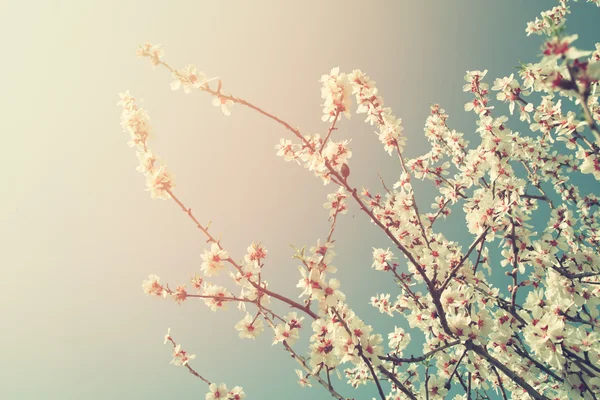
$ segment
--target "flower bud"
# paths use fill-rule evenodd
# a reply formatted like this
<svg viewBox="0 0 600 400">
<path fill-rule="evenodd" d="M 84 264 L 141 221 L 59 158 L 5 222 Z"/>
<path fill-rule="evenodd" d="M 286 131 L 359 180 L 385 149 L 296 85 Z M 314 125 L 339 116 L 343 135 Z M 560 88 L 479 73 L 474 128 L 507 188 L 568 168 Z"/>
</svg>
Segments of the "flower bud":
<svg viewBox="0 0 600 400">
<path fill-rule="evenodd" d="M 347 164 L 343 163 L 341 167 L 341 173 L 342 177 L 346 180 L 350 173 L 350 170 Z"/>
</svg>

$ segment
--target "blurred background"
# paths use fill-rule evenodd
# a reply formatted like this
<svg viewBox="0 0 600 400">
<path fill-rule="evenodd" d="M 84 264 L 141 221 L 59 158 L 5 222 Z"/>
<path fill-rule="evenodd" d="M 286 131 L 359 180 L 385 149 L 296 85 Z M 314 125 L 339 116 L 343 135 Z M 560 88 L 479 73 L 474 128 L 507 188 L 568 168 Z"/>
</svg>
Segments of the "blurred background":
<svg viewBox="0 0 600 400">
<path fill-rule="evenodd" d="M 408 158 L 428 151 L 422 129 L 431 104 L 438 103 L 450 114 L 449 126 L 470 135 L 475 129 L 475 117 L 462 111 L 470 95 L 462 92 L 465 70 L 488 69 L 487 82 L 517 72 L 518 61 L 535 62 L 542 38 L 525 36 L 525 24 L 555 4 L 547 1 L 458 2 L 408 1 L 366 3 L 362 2 L 192 1 L 159 2 L 105 0 L 101 1 L 37 1 L 3 2 L 0 18 L 2 103 L 0 163 L 5 176 L 0 203 L 0 263 L 2 284 L 0 307 L 0 399 L 203 399 L 208 387 L 181 368 L 170 365 L 172 349 L 162 341 L 169 326 L 174 339 L 197 358 L 192 365 L 211 381 L 243 386 L 249 398 L 326 399 L 330 396 L 320 387 L 300 389 L 293 369 L 298 365 L 279 347 L 272 347 L 270 331 L 255 341 L 240 340 L 233 326 L 243 315 L 232 306 L 228 312 L 214 313 L 193 298 L 181 305 L 143 295 L 141 282 L 153 273 L 174 287 L 199 270 L 206 240 L 173 201 L 152 200 L 138 171 L 135 150 L 126 146 L 130 136 L 121 130 L 118 93 L 129 89 L 149 113 L 156 138 L 149 144 L 175 175 L 176 193 L 204 224 L 212 220 L 212 230 L 235 259 L 242 259 L 250 243 L 261 241 L 269 251 L 264 274 L 272 289 L 295 299 L 300 293 L 295 287 L 300 276 L 290 246 L 313 245 L 328 234 L 328 212 L 322 206 L 334 186 L 324 186 L 311 173 L 276 156 L 274 145 L 291 135 L 275 123 L 241 106 L 233 106 L 231 117 L 225 117 L 206 94 L 170 90 L 171 74 L 135 56 L 137 46 L 147 41 L 165 46 L 165 60 L 178 69 L 191 63 L 210 77 L 219 75 L 226 91 L 248 100 L 299 127 L 305 133 L 324 133 L 329 125 L 321 121 L 320 77 L 338 65 L 345 72 L 360 68 L 376 81 L 380 93 L 404 124 Z M 386 337 L 394 325 L 407 326 L 405 321 L 382 316 L 368 304 L 372 295 L 395 290 L 388 276 L 370 269 L 372 248 L 391 245 L 352 203 L 348 214 L 339 219 L 335 240 L 337 275 L 354 311 Z M 400 176 L 396 160 L 385 153 L 371 127 L 355 114 L 350 121 L 343 119 L 335 138 L 352 138 L 351 184 L 380 192 L 379 172 L 390 185 Z M 580 34 L 577 47 L 590 50 L 600 38 L 597 22 L 600 12 L 592 5 L 574 4 L 566 29 Z M 471 241 L 457 209 L 457 218 L 439 226 L 467 244 Z M 434 193 L 427 184 L 417 184 L 420 208 L 427 212 Z M 369 399 L 377 394 L 373 386 L 354 392 L 342 387 L 342 394 Z M 304 349 L 309 336 L 305 333 L 297 348 Z"/>
</svg>

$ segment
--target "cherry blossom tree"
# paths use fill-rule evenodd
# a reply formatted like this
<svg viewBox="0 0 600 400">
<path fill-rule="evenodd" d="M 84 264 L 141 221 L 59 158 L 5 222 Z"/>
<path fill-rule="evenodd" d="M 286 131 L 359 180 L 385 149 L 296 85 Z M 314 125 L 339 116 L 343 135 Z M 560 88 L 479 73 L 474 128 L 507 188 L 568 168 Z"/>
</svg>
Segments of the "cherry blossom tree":
<svg viewBox="0 0 600 400">
<path fill-rule="evenodd" d="M 234 303 L 242 314 L 235 328 L 244 339 L 267 334 L 298 363 L 297 376 L 301 386 L 320 385 L 336 399 L 343 400 L 349 388 L 333 386 L 332 374 L 343 376 L 350 386 L 372 385 L 374 396 L 381 399 L 482 399 L 489 398 L 538 399 L 596 398 L 600 397 L 600 198 L 579 188 L 571 178 L 583 174 L 600 181 L 600 106 L 599 101 L 600 43 L 591 51 L 575 48 L 577 35 L 564 35 L 565 22 L 572 4 L 564 0 L 528 24 L 525 33 L 543 36 L 542 54 L 536 61 L 522 65 L 517 74 L 489 81 L 486 71 L 467 71 L 464 88 L 473 98 L 463 107 L 477 116 L 477 140 L 471 142 L 449 125 L 449 117 L 440 105 L 433 105 L 423 131 L 432 149 L 419 157 L 408 159 L 402 153 L 407 144 L 401 121 L 384 102 L 374 81 L 360 69 L 345 73 L 336 68 L 322 76 L 323 121 L 330 125 L 324 134 L 308 134 L 250 102 L 223 91 L 222 80 L 208 78 L 193 65 L 177 69 L 167 63 L 160 45 L 144 44 L 136 53 L 172 74 L 171 89 L 198 90 L 212 96 L 212 103 L 228 116 L 237 106 L 247 107 L 280 125 L 288 134 L 275 146 L 277 155 L 308 169 L 323 183 L 334 186 L 325 203 L 331 225 L 324 241 L 294 253 L 299 266 L 298 301 L 271 290 L 262 271 L 268 252 L 264 244 L 255 241 L 246 250 L 243 260 L 234 259 L 221 243 L 176 194 L 174 178 L 149 147 L 151 132 L 148 115 L 128 92 L 121 93 L 122 126 L 131 136 L 130 146 L 135 148 L 151 197 L 173 201 L 206 238 L 209 246 L 201 257 L 200 275 L 173 289 L 153 274 L 141 285 L 146 294 L 185 303 L 188 299 L 200 298 L 214 312 Z M 388 241 L 372 251 L 373 267 L 397 283 L 397 291 L 373 296 L 371 305 L 397 322 L 392 332 L 377 332 L 349 307 L 332 263 L 336 222 L 353 204 L 387 236 Z M 399 160 L 399 179 L 377 194 L 349 183 L 351 151 L 348 141 L 335 139 L 340 121 L 350 117 L 355 100 L 357 113 L 365 115 L 387 154 Z M 164 342 L 173 345 L 173 364 L 181 366 L 208 384 L 207 400 L 245 398 L 242 388 L 213 383 L 191 366 L 195 356 L 187 353 L 168 331 Z M 472 241 L 464 246 L 441 233 L 436 227 L 460 206 Z M 430 212 L 421 211 L 412 181 L 429 180 L 438 192 Z M 422 331 L 423 352 L 417 356 L 404 354 L 411 337 L 406 326 Z M 308 355 L 293 349 L 305 326 L 310 330 Z M 508 122 L 518 119 L 530 128 L 524 132 L 512 131 Z M 492 283 L 498 274 L 508 276 L 511 284 L 501 288 Z M 211 279 L 226 273 L 231 279 L 228 287 L 215 284 Z M 528 222 L 534 217 L 546 222 L 540 233 Z M 293 308 L 288 314 L 277 311 L 277 304 Z"/>
</svg>

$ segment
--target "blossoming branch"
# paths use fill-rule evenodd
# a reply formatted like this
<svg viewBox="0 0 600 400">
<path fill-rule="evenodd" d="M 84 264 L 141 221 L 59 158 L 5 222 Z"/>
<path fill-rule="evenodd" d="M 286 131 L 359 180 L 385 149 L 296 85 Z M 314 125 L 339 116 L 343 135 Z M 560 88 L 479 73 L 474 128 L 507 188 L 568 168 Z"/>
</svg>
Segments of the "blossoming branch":
<svg viewBox="0 0 600 400">
<path fill-rule="evenodd" d="M 252 243 L 239 263 L 175 194 L 173 177 L 147 145 L 151 134 L 148 117 L 128 92 L 121 94 L 122 126 L 129 134 L 152 198 L 172 199 L 206 238 L 209 248 L 201 255 L 200 274 L 190 279 L 191 291 L 183 284 L 172 289 L 153 274 L 142 285 L 146 295 L 174 299 L 179 305 L 197 297 L 215 312 L 235 302 L 244 316 L 234 326 L 242 339 L 253 339 L 269 329 L 274 341 L 298 362 L 296 374 L 302 387 L 317 383 L 338 400 L 347 399 L 346 388 L 333 384 L 331 374 L 343 375 L 351 388 L 369 384 L 380 399 L 442 399 L 453 393 L 455 400 L 492 398 L 535 399 L 599 398 L 600 390 L 600 213 L 600 198 L 574 183 L 585 176 L 600 181 L 600 108 L 598 92 L 600 73 L 600 42 L 592 52 L 575 48 L 577 35 L 565 35 L 565 22 L 572 6 L 565 0 L 526 25 L 526 34 L 544 37 L 539 61 L 525 64 L 514 74 L 487 82 L 487 69 L 466 72 L 464 90 L 472 97 L 463 108 L 477 116 L 476 141 L 471 141 L 449 125 L 449 117 L 440 105 L 433 105 L 423 131 L 431 149 L 423 155 L 408 160 L 402 152 L 407 145 L 402 122 L 384 102 L 374 80 L 358 69 L 346 74 L 335 68 L 321 77 L 322 121 L 329 125 L 322 133 L 309 134 L 246 100 L 224 93 L 222 81 L 199 72 L 193 64 L 177 70 L 165 62 L 162 47 L 146 43 L 138 49 L 138 56 L 148 58 L 154 67 L 163 67 L 172 74 L 171 90 L 199 90 L 212 96 L 212 104 L 229 116 L 234 105 L 247 107 L 282 126 L 290 134 L 275 146 L 276 154 L 311 171 L 324 185 L 335 185 L 324 206 L 329 212 L 330 230 L 309 249 L 297 249 L 299 302 L 271 289 L 262 271 L 268 252 L 262 243 Z M 397 285 L 397 292 L 373 295 L 371 305 L 398 325 L 389 333 L 378 333 L 351 309 L 335 273 L 333 243 L 336 222 L 350 207 L 349 201 L 386 235 L 388 243 L 372 250 L 372 269 L 388 275 Z M 382 180 L 383 194 L 355 186 L 350 177 L 352 152 L 349 140 L 337 139 L 342 120 L 351 116 L 353 99 L 387 154 L 396 158 L 400 177 L 391 186 Z M 243 389 L 214 385 L 189 365 L 194 358 L 173 341 L 169 332 L 164 340 L 174 346 L 173 364 L 183 366 L 210 386 L 205 399 L 244 399 Z M 436 227 L 459 207 L 464 211 L 466 229 L 473 238 L 465 246 L 441 233 Z M 438 192 L 430 212 L 423 212 L 411 182 L 428 179 Z M 416 340 L 405 328 L 421 331 L 422 355 L 405 354 L 409 342 Z M 310 326 L 309 352 L 304 356 L 292 347 L 300 340 L 303 325 Z M 230 287 L 215 284 L 210 280 L 227 271 Z M 272 305 L 278 303 L 294 309 L 286 314 L 278 313 Z M 510 283 L 503 287 L 495 285 L 497 275 L 506 275 Z M 527 127 L 523 133 L 513 130 L 514 125 Z M 536 220 L 545 221 L 538 229 Z"/>
</svg>

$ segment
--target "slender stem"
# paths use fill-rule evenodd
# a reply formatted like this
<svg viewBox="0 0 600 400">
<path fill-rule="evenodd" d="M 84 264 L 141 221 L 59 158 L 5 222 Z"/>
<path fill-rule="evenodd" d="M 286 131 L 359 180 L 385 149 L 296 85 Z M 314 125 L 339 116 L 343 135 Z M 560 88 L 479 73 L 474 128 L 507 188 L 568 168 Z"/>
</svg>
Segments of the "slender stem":
<svg viewBox="0 0 600 400">
<path fill-rule="evenodd" d="M 596 142 L 600 142 L 600 130 L 597 125 L 591 114 L 588 104 L 588 95 L 582 93 L 580 96 L 581 103 L 586 121 L 590 129 L 594 135 Z"/>
<path fill-rule="evenodd" d="M 462 258 L 458 264 L 453 268 L 447 278 L 438 290 L 434 291 L 440 295 L 445 289 L 450 282 L 456 275 L 458 271 L 462 266 L 466 260 L 467 260 L 471 253 L 476 247 L 479 242 L 485 241 L 486 236 L 490 228 L 486 227 L 484 231 L 480 235 L 470 246 L 466 254 Z"/>
<path fill-rule="evenodd" d="M 426 374 L 425 385 L 425 394 L 426 400 L 429 400 L 429 388 L 428 386 L 430 377 L 429 372 L 429 363 L 426 367 L 425 376 Z"/>
<path fill-rule="evenodd" d="M 384 393 L 376 373 L 370 360 L 364 355 L 362 347 L 360 343 L 357 343 L 355 347 L 358 351 L 359 355 L 363 361 L 369 369 L 373 379 L 376 384 L 378 392 L 382 400 L 386 400 L 385 392 Z M 345 321 L 334 307 L 329 308 L 335 313 L 339 321 L 341 322 L 348 334 L 352 337 L 352 332 L 349 328 Z"/>
<path fill-rule="evenodd" d="M 394 383 L 399 390 L 403 392 L 406 396 L 412 400 L 417 400 L 417 397 L 389 371 L 381 366 L 378 367 L 378 368 L 380 372 L 384 374 L 388 379 Z"/>
<path fill-rule="evenodd" d="M 527 351 L 516 346 L 513 346 L 513 348 L 517 354 L 528 359 L 541 371 L 549 375 L 554 379 L 559 382 L 563 383 L 565 381 L 561 377 L 554 373 L 552 370 L 533 358 Z M 523 347 L 525 345 L 521 341 L 520 337 L 517 335 L 515 335 Z"/>
<path fill-rule="evenodd" d="M 513 282 L 511 294 L 511 310 L 514 314 L 515 310 L 516 295 L 519 287 L 517 283 L 518 265 L 518 247 L 516 242 L 517 240 L 515 232 L 515 223 L 512 217 L 509 217 L 511 224 L 511 238 L 513 253 L 513 270 L 512 272 Z"/>
<path fill-rule="evenodd" d="M 504 387 L 502 381 L 502 379 L 499 374 L 496 368 L 494 367 L 492 367 L 492 369 L 498 381 L 499 386 L 501 389 L 502 396 L 504 400 L 507 400 L 507 398 Z"/>
<path fill-rule="evenodd" d="M 468 350 L 465 349 L 465 350 L 457 362 L 454 368 L 447 381 L 446 386 L 447 389 L 450 389 L 453 376 L 457 373 L 459 367 Z"/>
<path fill-rule="evenodd" d="M 190 294 L 186 294 L 186 297 L 198 298 L 207 299 L 213 299 L 219 301 L 235 301 L 244 302 L 255 303 L 255 300 L 253 300 L 246 298 L 231 297 L 212 295 L 202 295 Z"/>
<path fill-rule="evenodd" d="M 425 360 L 434 354 L 438 352 L 454 346 L 460 344 L 460 340 L 454 340 L 456 341 L 449 342 L 418 357 L 403 358 L 392 356 L 380 356 L 380 359 L 387 361 L 391 361 L 395 363 L 409 363 L 420 362 Z"/>
<path fill-rule="evenodd" d="M 522 198 L 535 199 L 543 201 L 549 201 L 549 199 L 545 196 L 529 194 L 525 193 L 526 194 L 521 195 Z"/>
<path fill-rule="evenodd" d="M 319 152 L 322 152 L 332 132 L 336 129 L 335 127 L 336 123 L 338 120 L 340 113 L 338 110 L 335 115 L 334 119 L 331 124 L 327 134 L 319 150 Z"/>
<path fill-rule="evenodd" d="M 526 381 L 522 378 L 516 373 L 511 370 L 504 364 L 499 361 L 490 355 L 486 349 L 482 346 L 472 344 L 469 340 L 466 344 L 468 348 L 476 353 L 486 360 L 492 365 L 497 368 L 501 371 L 517 384 L 523 388 L 530 396 L 537 400 L 549 400 L 547 397 L 539 393 Z"/>
<path fill-rule="evenodd" d="M 212 383 L 207 379 L 205 378 L 201 375 L 188 364 L 190 363 L 186 363 L 185 366 L 191 374 L 195 376 L 203 381 L 207 384 L 209 385 Z M 172 344 L 173 348 L 175 348 L 177 346 L 175 341 L 173 339 L 169 337 L 168 339 Z"/>
<path fill-rule="evenodd" d="M 258 290 L 289 305 L 293 308 L 303 311 L 314 319 L 318 319 L 317 315 L 307 307 L 300 304 L 288 298 L 271 291 L 250 280 L 248 281 Z M 167 190 L 167 192 L 171 197 L 190 218 L 203 233 L 208 237 L 208 241 L 216 243 L 222 250 L 220 243 L 208 231 L 208 229 L 202 226 L 193 214 L 191 209 L 186 207 L 175 195 L 171 190 Z M 226 260 L 230 263 L 240 272 L 241 268 L 231 257 Z"/>
<path fill-rule="evenodd" d="M 315 378 L 319 384 L 329 391 L 332 397 L 336 398 L 338 400 L 348 400 L 336 391 L 333 386 L 329 384 L 321 378 L 319 374 L 312 374 L 312 370 L 303 357 L 299 356 L 287 342 L 283 341 L 282 343 L 285 349 L 298 363 L 306 372 Z M 275 329 L 274 323 L 268 317 L 263 315 L 268 324 L 274 329 Z"/>
</svg>

